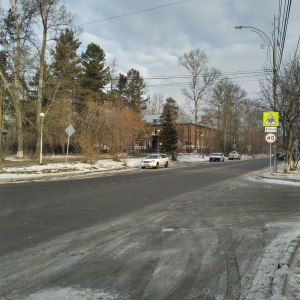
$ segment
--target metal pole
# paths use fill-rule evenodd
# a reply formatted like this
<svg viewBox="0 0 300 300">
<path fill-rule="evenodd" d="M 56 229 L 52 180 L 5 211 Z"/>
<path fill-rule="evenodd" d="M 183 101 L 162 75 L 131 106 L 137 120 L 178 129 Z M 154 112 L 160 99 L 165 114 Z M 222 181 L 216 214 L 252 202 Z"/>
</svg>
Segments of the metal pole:
<svg viewBox="0 0 300 300">
<path fill-rule="evenodd" d="M 274 14 L 274 30 L 273 34 L 274 38 L 273 43 L 273 90 L 274 108 L 274 113 L 276 110 L 277 105 L 276 92 L 277 79 L 276 68 L 276 58 L 277 50 L 276 45 L 277 47 L 276 36 L 276 18 Z M 273 170 L 276 174 L 277 170 L 277 145 L 276 140 L 273 147 L 274 157 L 274 161 Z"/>
<path fill-rule="evenodd" d="M 69 145 L 70 135 L 68 134 L 67 148 L 66 159 L 66 163 L 67 165 L 68 153 L 69 149 Z"/>
<path fill-rule="evenodd" d="M 270 143 L 270 168 L 272 171 L 272 146 Z"/>
<path fill-rule="evenodd" d="M 158 129 L 157 132 L 157 152 L 159 152 L 159 141 L 160 129 Z"/>
<path fill-rule="evenodd" d="M 40 148 L 40 162 L 38 163 L 42 164 L 42 157 L 43 141 L 43 120 L 45 115 L 44 113 L 40 113 L 41 123 L 41 133 Z"/>
</svg>

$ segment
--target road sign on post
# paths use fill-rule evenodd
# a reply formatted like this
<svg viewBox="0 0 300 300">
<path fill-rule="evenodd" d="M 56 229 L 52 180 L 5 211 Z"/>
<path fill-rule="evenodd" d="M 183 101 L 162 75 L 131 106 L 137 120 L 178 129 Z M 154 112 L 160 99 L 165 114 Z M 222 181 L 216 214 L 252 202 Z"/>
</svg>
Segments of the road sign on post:
<svg viewBox="0 0 300 300">
<path fill-rule="evenodd" d="M 249 157 L 250 156 L 251 148 L 252 147 L 249 143 L 247 146 L 248 152 Z"/>
<path fill-rule="evenodd" d="M 65 130 L 66 134 L 67 132 L 68 138 L 67 146 L 66 161 L 66 165 L 67 163 L 68 154 L 69 146 L 69 141 L 70 137 L 75 131 L 74 127 L 70 124 Z"/>
<path fill-rule="evenodd" d="M 266 127 L 266 126 L 271 127 L 275 127 L 279 126 L 279 112 L 263 112 L 263 126 Z"/>
<path fill-rule="evenodd" d="M 265 141 L 270 144 L 272 144 L 276 142 L 277 138 L 276 134 L 272 132 L 270 132 L 266 134 L 265 137 Z"/>
<path fill-rule="evenodd" d="M 270 168 L 272 165 L 272 147 L 271 145 L 276 142 L 277 138 L 277 135 L 276 134 L 272 132 L 268 132 L 265 136 L 264 138 L 267 143 L 269 143 L 270 147 Z M 274 149 L 274 167 L 275 165 L 276 156 L 275 158 L 276 154 L 277 155 Z M 276 144 L 274 144 L 274 147 L 276 147 Z M 275 170 L 275 167 L 274 168 Z"/>
<path fill-rule="evenodd" d="M 270 166 L 271 164 L 271 146 L 273 143 L 274 157 L 274 169 L 273 167 L 275 174 L 277 171 L 277 147 L 276 143 L 277 137 L 275 133 L 273 127 L 277 128 L 279 125 L 279 112 L 276 112 L 273 111 L 269 112 L 263 112 L 263 125 L 265 128 L 265 132 L 268 132 L 272 135 L 266 134 L 265 139 L 265 141 L 269 143 L 270 145 Z M 274 107 L 276 106 L 275 103 L 275 97 L 274 100 Z M 267 130 L 268 127 L 273 129 Z"/>
<path fill-rule="evenodd" d="M 69 137 L 75 132 L 75 130 L 71 124 L 65 129 L 65 130 Z"/>
<path fill-rule="evenodd" d="M 264 127 L 265 129 L 266 134 L 268 132 L 272 132 L 277 133 L 277 127 Z"/>
</svg>

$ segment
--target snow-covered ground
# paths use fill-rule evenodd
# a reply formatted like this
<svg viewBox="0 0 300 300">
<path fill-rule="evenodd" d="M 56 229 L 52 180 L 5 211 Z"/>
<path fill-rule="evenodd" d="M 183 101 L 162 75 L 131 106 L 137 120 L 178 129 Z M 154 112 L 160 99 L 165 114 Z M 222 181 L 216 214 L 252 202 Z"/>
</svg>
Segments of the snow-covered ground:
<svg viewBox="0 0 300 300">
<path fill-rule="evenodd" d="M 105 159 L 99 160 L 92 164 L 79 162 L 57 163 L 46 164 L 30 163 L 31 164 L 22 166 L 22 162 L 18 160 L 20 162 L 19 166 L 11 166 L 0 168 L 0 181 L 17 181 L 31 179 L 37 179 L 61 176 L 70 174 L 74 175 L 98 173 L 104 174 L 108 173 L 110 174 L 122 171 L 122 172 L 131 171 L 138 168 L 139 170 L 142 157 L 128 157 L 122 158 L 118 162 L 111 159 Z M 180 155 L 177 162 L 170 161 L 170 166 L 196 162 L 208 162 L 208 157 L 204 157 L 194 154 L 189 155 Z M 16 160 L 13 156 L 4 158 L 7 162 Z"/>
<path fill-rule="evenodd" d="M 141 157 L 127 157 L 125 158 L 121 158 L 118 162 L 111 159 L 98 160 L 93 164 L 77 162 L 42 164 L 31 162 L 29 165 L 27 164 L 22 165 L 22 161 L 18 160 L 20 166 L 8 166 L 0 168 L 0 182 L 26 181 L 27 180 L 54 178 L 58 176 L 78 175 L 91 174 L 95 173 L 100 174 L 110 174 L 120 172 L 132 171 L 140 168 Z M 289 174 L 283 173 L 283 164 L 278 164 L 278 171 L 275 175 L 270 167 L 260 172 L 260 177 L 265 181 L 270 183 L 273 182 L 285 184 L 299 184 L 300 178 L 300 168 L 296 171 Z M 183 165 L 190 163 L 209 163 L 207 156 L 203 157 L 202 155 L 194 154 L 184 154 L 178 156 L 178 161 L 176 162 L 170 161 L 170 167 Z M 5 158 L 5 162 L 16 161 L 15 156 Z M 253 159 L 243 155 L 242 160 L 247 159 Z"/>
<path fill-rule="evenodd" d="M 22 162 L 16 166 L 8 166 L 0 168 L 0 183 L 9 182 L 17 182 L 29 180 L 42 180 L 64 176 L 75 175 L 79 175 L 83 176 L 92 174 L 103 175 L 111 174 L 119 172 L 126 172 L 135 171 L 140 168 L 141 157 L 123 158 L 118 162 L 108 159 L 100 160 L 92 164 L 78 162 L 45 164 L 41 165 L 32 162 L 28 165 L 22 166 Z M 288 251 L 287 246 L 293 240 L 300 241 L 300 223 L 298 227 L 292 228 L 288 235 L 279 236 L 269 244 L 262 259 L 257 275 L 252 287 L 248 300 L 267 299 L 279 300 L 284 299 L 300 299 L 300 291 L 299 287 L 300 283 L 300 270 L 291 274 L 292 270 L 285 269 L 279 270 L 274 278 L 273 295 L 269 298 L 264 298 L 264 286 L 268 285 L 263 283 L 268 281 L 274 265 L 278 264 L 278 253 L 286 251 L 287 255 L 291 255 Z M 252 180 L 262 180 L 269 183 L 292 185 L 298 185 L 300 190 L 300 168 L 296 171 L 289 174 L 283 173 L 283 164 L 278 164 L 278 172 L 274 174 L 271 167 L 263 169 L 256 174 L 260 176 L 251 176 Z M 177 163 L 170 161 L 170 167 L 184 165 L 191 163 L 209 163 L 208 157 L 204 157 L 194 154 L 188 155 L 179 155 Z M 281 294 L 283 285 L 283 280 L 285 273 L 289 273 L 289 290 L 284 296 Z M 6 161 L 13 161 L 14 157 L 7 157 Z M 242 157 L 242 160 L 247 159 L 256 159 L 254 158 Z M 84 298 L 77 297 L 71 298 L 75 300 Z M 299 265 L 300 267 L 300 253 L 299 256 Z M 295 248 L 290 250 L 294 252 Z"/>
</svg>

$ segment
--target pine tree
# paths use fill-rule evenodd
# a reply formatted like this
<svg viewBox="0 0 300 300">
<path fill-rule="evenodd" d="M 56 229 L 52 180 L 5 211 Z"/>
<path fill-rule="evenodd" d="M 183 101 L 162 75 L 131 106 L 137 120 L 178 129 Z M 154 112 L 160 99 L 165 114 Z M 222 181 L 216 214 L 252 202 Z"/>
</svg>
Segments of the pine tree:
<svg viewBox="0 0 300 300">
<path fill-rule="evenodd" d="M 146 103 L 148 99 L 144 100 L 142 96 L 147 92 L 147 88 L 143 78 L 140 75 L 139 71 L 135 70 L 136 69 L 132 69 L 127 72 L 127 95 L 129 103 L 129 107 L 130 109 L 139 113 L 142 111 L 140 110 L 146 109 Z"/>
<path fill-rule="evenodd" d="M 53 71 L 54 81 L 59 82 L 59 86 L 53 86 L 56 91 L 56 98 L 61 98 L 59 99 L 67 98 L 71 100 L 73 105 L 77 106 L 79 101 L 77 96 L 79 88 L 79 75 L 81 71 L 80 62 L 81 64 L 81 58 L 77 55 L 77 51 L 81 43 L 75 36 L 74 32 L 70 29 L 66 29 L 56 40 L 56 44 L 54 49 L 50 52 L 53 58 L 53 62 L 51 68 Z"/>
<path fill-rule="evenodd" d="M 84 74 L 82 80 L 82 87 L 86 90 L 87 94 L 92 95 L 94 99 L 99 99 L 99 95 L 101 95 L 102 89 L 109 83 L 110 79 L 109 67 L 105 67 L 105 53 L 103 49 L 98 45 L 91 42 L 87 47 L 86 52 L 82 53 L 82 64 L 84 68 Z"/>
<path fill-rule="evenodd" d="M 167 98 L 163 108 L 163 112 L 161 116 L 162 121 L 162 125 L 160 137 L 161 146 L 160 147 L 164 152 L 172 154 L 172 160 L 176 160 L 176 151 L 178 147 L 178 133 L 176 127 L 176 119 L 177 121 L 179 107 L 176 105 L 176 101 L 172 98 L 168 97 L 170 98 Z"/>
<path fill-rule="evenodd" d="M 118 79 L 116 86 L 115 92 L 118 97 L 120 97 L 120 98 L 125 106 L 128 106 L 128 101 L 126 95 L 127 84 L 128 80 L 127 81 L 127 76 L 120 73 Z"/>
</svg>

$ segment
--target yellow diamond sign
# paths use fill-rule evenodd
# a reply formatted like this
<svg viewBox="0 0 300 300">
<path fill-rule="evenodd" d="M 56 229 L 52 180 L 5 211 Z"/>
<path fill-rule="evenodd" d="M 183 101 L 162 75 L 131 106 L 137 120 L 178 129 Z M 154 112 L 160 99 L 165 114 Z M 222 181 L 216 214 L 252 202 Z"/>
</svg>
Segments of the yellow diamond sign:
<svg viewBox="0 0 300 300">
<path fill-rule="evenodd" d="M 263 126 L 268 127 L 275 127 L 279 126 L 279 112 L 263 112 Z"/>
</svg>

